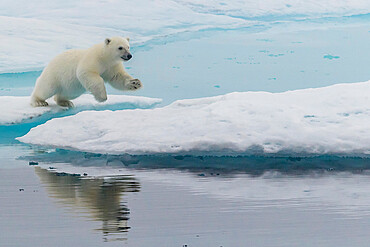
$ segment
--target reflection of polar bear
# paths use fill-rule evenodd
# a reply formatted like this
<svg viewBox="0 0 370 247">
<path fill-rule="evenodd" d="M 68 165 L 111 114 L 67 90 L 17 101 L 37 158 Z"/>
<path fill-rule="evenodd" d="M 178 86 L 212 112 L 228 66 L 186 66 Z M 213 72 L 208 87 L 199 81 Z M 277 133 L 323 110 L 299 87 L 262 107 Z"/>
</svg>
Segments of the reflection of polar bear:
<svg viewBox="0 0 370 247">
<path fill-rule="evenodd" d="M 55 57 L 47 66 L 37 80 L 34 90 L 31 97 L 31 106 L 44 106 L 49 105 L 45 100 L 54 95 L 54 99 L 59 106 L 70 107 L 74 106 L 70 100 L 74 99 L 83 94 L 86 90 L 91 92 L 97 101 L 102 102 L 107 100 L 106 91 L 104 81 L 108 82 L 115 88 L 121 90 L 135 90 L 142 87 L 140 80 L 132 78 L 124 69 L 121 61 L 128 61 L 132 56 L 129 50 L 129 38 L 114 37 L 105 39 L 105 42 L 97 44 L 86 50 L 69 50 Z"/>
</svg>

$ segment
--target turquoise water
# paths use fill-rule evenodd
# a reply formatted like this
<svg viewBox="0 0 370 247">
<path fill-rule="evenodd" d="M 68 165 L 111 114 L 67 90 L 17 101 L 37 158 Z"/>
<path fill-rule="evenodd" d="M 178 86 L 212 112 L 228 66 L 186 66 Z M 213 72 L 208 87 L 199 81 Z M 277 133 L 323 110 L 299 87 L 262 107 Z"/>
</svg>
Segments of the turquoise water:
<svg viewBox="0 0 370 247">
<path fill-rule="evenodd" d="M 75 109 L 54 115 L 46 115 L 27 123 L 0 127 L 0 153 L 2 158 L 0 168 L 0 246 L 233 246 L 302 246 L 364 246 L 368 246 L 368 231 L 370 224 L 369 159 L 361 157 L 342 157 L 326 156 L 299 158 L 293 157 L 228 157 L 96 155 L 21 144 L 14 139 L 52 118 L 74 114 L 81 109 Z M 337 83 L 367 81 L 370 77 L 370 33 L 368 15 L 339 20 L 328 19 L 310 23 L 294 24 L 277 23 L 270 27 L 256 27 L 239 30 L 215 30 L 166 37 L 133 49 L 134 59 L 125 65 L 130 74 L 143 80 L 144 89 L 130 94 L 163 98 L 162 106 L 179 99 L 205 97 L 237 91 L 260 91 L 279 92 L 296 89 L 327 86 Z M 0 95 L 29 95 L 41 71 L 0 74 Z M 109 109 L 131 109 L 136 107 L 120 105 Z M 110 87 L 108 93 L 122 94 Z"/>
<path fill-rule="evenodd" d="M 327 24 L 319 23 L 308 23 L 298 28 L 293 24 L 277 24 L 270 28 L 233 30 L 217 30 L 163 38 L 157 41 L 133 48 L 134 59 L 125 64 L 128 72 L 143 81 L 144 88 L 132 94 L 163 98 L 163 104 L 168 104 L 178 99 L 204 97 L 218 95 L 236 91 L 260 91 L 277 92 L 314 87 L 320 87 L 340 83 L 367 81 L 370 77 L 368 66 L 370 62 L 369 46 L 370 32 L 367 17 L 360 24 L 346 23 Z M 29 95 L 32 91 L 33 85 L 40 72 L 28 72 L 26 73 L 0 74 L 0 95 Z M 123 93 L 108 87 L 108 93 L 121 94 Z"/>
</svg>

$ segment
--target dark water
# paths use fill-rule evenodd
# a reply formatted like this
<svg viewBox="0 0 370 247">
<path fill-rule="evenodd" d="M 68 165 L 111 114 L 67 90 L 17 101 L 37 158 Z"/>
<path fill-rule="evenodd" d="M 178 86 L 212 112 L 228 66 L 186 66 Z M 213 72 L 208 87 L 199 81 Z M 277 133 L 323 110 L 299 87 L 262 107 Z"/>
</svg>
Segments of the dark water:
<svg viewBox="0 0 370 247">
<path fill-rule="evenodd" d="M 0 246 L 190 246 L 349 246 L 367 246 L 370 223 L 370 186 L 368 160 L 356 158 L 322 157 L 304 159 L 248 157 L 233 158 L 229 157 L 216 158 L 184 157 L 156 157 L 111 156 L 47 149 L 34 149 L 14 146 L 3 148 L 3 163 L 0 169 L 0 234 Z"/>
</svg>

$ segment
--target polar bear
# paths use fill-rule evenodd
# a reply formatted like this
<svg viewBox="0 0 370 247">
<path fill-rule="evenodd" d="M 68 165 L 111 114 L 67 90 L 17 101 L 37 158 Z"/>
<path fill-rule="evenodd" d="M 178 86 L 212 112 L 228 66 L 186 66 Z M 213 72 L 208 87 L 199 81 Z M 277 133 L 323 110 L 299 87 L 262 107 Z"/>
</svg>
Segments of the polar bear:
<svg viewBox="0 0 370 247">
<path fill-rule="evenodd" d="M 92 93 L 97 101 L 102 102 L 107 100 L 106 89 L 104 83 L 105 81 L 115 88 L 121 90 L 135 90 L 142 87 L 141 81 L 130 76 L 124 69 L 122 62 L 130 60 L 132 56 L 130 52 L 129 38 L 115 37 L 110 38 L 106 38 L 104 42 L 95 45 L 87 49 L 77 49 L 69 50 L 55 57 L 47 66 L 43 71 L 37 80 L 31 98 L 31 105 L 36 107 L 39 106 L 47 106 L 48 104 L 45 100 L 53 96 L 57 104 L 64 107 L 73 107 L 73 103 L 69 100 L 75 99 L 85 92 L 88 91 Z"/>
</svg>

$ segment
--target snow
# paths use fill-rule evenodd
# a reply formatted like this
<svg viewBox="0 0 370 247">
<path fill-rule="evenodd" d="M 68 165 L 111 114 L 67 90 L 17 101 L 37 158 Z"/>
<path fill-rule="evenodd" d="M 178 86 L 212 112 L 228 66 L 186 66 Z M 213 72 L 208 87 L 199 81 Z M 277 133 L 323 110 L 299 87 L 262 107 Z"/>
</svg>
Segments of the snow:
<svg viewBox="0 0 370 247">
<path fill-rule="evenodd" d="M 30 98 L 26 96 L 0 96 L 0 104 L 2 108 L 0 112 L 0 125 L 8 125 L 20 123 L 24 121 L 38 117 L 47 113 L 55 113 L 67 110 L 67 108 L 57 106 L 52 99 L 48 100 L 49 106 L 47 107 L 34 107 L 30 106 Z M 95 100 L 92 95 L 86 94 L 74 100 L 75 110 L 81 109 L 100 109 L 98 108 L 119 105 L 127 105 L 134 106 L 137 108 L 149 108 L 161 102 L 161 99 L 136 96 L 118 95 L 108 95 L 108 99 L 106 102 L 100 103 Z"/>
<path fill-rule="evenodd" d="M 347 155 L 370 155 L 370 99 L 369 95 L 370 81 L 358 83 L 340 84 L 322 88 L 297 90 L 280 93 L 256 92 L 239 92 L 213 97 L 176 101 L 170 105 L 160 108 L 142 110 L 142 109 L 114 111 L 85 111 L 69 117 L 54 119 L 32 129 L 24 136 L 16 139 L 22 142 L 97 153 L 120 154 L 166 154 L 223 155 L 277 154 L 298 155 L 334 154 Z"/>
<path fill-rule="evenodd" d="M 251 0 L 243 1 L 238 0 L 226 1 L 214 0 L 210 1 L 202 0 L 154 0 L 120 1 L 116 0 L 102 1 L 29 1 L 23 0 L 17 1 L 3 0 L 0 5 L 0 73 L 9 72 L 21 72 L 42 69 L 53 56 L 67 49 L 76 48 L 86 48 L 98 42 L 102 42 L 106 37 L 118 35 L 131 37 L 133 46 L 158 39 L 181 33 L 189 33 L 204 30 L 245 28 L 256 25 L 261 26 L 269 26 L 272 22 L 312 18 L 358 15 L 370 13 L 370 2 L 366 0 L 329 0 L 325 1 L 315 0 L 302 1 L 294 0 L 275 0 L 255 1 Z"/>
<path fill-rule="evenodd" d="M 58 1 L 38 2 L 20 1 L 16 2 L 10 1 L 2 1 L 0 5 L 0 57 L 4 58 L 0 62 L 0 73 L 9 72 L 18 72 L 40 70 L 57 54 L 67 49 L 76 48 L 87 48 L 96 43 L 103 42 L 106 37 L 121 35 L 131 37 L 131 44 L 139 44 L 152 39 L 176 33 L 211 28 L 216 26 L 233 27 L 239 26 L 239 22 L 232 17 L 209 15 L 195 12 L 173 1 L 168 0 L 155 1 L 141 0 L 139 1 Z M 242 21 L 247 24 L 252 21 Z"/>
</svg>

